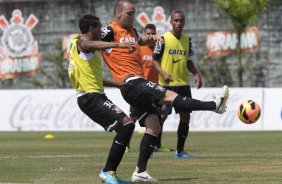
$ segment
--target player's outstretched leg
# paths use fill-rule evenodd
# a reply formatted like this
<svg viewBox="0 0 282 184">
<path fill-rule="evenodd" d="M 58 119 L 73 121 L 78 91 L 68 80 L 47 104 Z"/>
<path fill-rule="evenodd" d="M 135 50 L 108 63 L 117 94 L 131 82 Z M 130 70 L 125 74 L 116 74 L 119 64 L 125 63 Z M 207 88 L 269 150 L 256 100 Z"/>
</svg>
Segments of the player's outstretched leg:
<svg viewBox="0 0 282 184">
<path fill-rule="evenodd" d="M 223 90 L 222 94 L 215 97 L 213 101 L 203 101 L 191 98 L 185 97 L 186 96 L 177 95 L 173 100 L 172 105 L 175 109 L 177 112 L 182 113 L 180 112 L 197 111 L 213 111 L 220 114 L 224 113 L 226 110 L 226 106 L 229 95 L 229 90 L 227 86 L 223 86 Z"/>
</svg>

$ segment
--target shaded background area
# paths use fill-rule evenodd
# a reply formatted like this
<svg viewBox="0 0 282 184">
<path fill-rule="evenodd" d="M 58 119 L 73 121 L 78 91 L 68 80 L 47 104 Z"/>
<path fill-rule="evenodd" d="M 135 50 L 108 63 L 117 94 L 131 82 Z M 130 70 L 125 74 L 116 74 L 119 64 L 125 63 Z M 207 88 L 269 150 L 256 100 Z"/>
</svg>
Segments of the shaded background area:
<svg viewBox="0 0 282 184">
<path fill-rule="evenodd" d="M 99 16 L 103 25 L 105 25 L 113 18 L 113 0 L 104 0 L 103 2 L 99 0 L 34 0 L 30 1 L 20 0 L 0 0 L 0 15 L 4 16 L 9 20 L 14 9 L 20 9 L 25 20 L 30 14 L 34 14 L 40 21 L 32 31 L 34 38 L 38 41 L 39 51 L 42 56 L 42 72 L 36 75 L 19 77 L 5 80 L 0 82 L 0 88 L 5 89 L 53 88 L 71 88 L 67 73 L 67 62 L 63 60 L 61 48 L 61 41 L 64 36 L 71 33 L 79 32 L 78 25 L 78 20 L 82 15 L 91 13 Z M 227 17 L 221 13 L 212 0 L 200 1 L 202 0 L 144 0 L 140 1 L 134 0 L 137 8 L 136 16 L 143 11 L 150 17 L 153 13 L 155 6 L 163 6 L 167 18 L 172 10 L 180 10 L 184 12 L 186 17 L 186 24 L 183 31 L 192 37 L 197 55 L 195 63 L 202 75 L 204 87 L 217 87 L 227 83 L 230 86 L 236 87 L 236 55 L 223 57 L 211 58 L 207 56 L 206 40 L 209 33 L 219 31 L 229 30 L 233 27 Z M 282 87 L 282 64 L 281 60 L 282 56 L 282 2 L 278 0 L 273 0 L 267 10 L 262 14 L 258 16 L 257 27 L 259 28 L 261 37 L 259 50 L 256 52 L 244 54 L 242 58 L 245 70 L 243 78 L 244 83 L 244 87 Z M 104 73 L 107 78 L 111 77 L 106 66 L 104 66 Z M 135 27 L 142 33 L 142 28 L 136 20 Z M 0 29 L 0 36 L 4 33 Z"/>
</svg>

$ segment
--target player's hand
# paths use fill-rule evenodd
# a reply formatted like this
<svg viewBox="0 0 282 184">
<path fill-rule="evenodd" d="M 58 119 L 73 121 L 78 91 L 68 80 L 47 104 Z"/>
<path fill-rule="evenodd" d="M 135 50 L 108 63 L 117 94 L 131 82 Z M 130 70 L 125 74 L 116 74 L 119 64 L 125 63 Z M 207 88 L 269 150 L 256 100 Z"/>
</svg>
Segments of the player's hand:
<svg viewBox="0 0 282 184">
<path fill-rule="evenodd" d="M 149 35 L 147 39 L 148 39 L 148 43 L 155 43 L 162 44 L 163 42 L 163 40 L 161 36 L 157 35 Z"/>
<path fill-rule="evenodd" d="M 195 77 L 195 81 L 194 81 L 197 88 L 198 89 L 202 87 L 202 81 L 201 77 L 199 73 L 196 73 Z"/>
<path fill-rule="evenodd" d="M 163 77 L 164 81 L 168 84 L 171 82 L 173 82 L 172 76 L 168 74 L 164 74 Z"/>
<path fill-rule="evenodd" d="M 137 43 L 133 42 L 121 42 L 120 44 L 119 42 L 118 48 L 129 48 L 129 52 L 134 52 L 137 48 L 138 44 L 137 46 Z"/>
</svg>

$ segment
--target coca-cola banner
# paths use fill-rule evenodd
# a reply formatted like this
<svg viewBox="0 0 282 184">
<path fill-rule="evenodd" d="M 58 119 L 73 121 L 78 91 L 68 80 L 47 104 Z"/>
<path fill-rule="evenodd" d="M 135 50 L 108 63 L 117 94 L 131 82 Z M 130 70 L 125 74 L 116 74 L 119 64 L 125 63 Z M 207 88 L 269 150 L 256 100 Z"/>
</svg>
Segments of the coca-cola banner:
<svg viewBox="0 0 282 184">
<path fill-rule="evenodd" d="M 74 90 L 69 89 L 67 90 L 0 90 L 0 110 L 1 114 L 0 119 L 0 131 L 88 131 L 105 131 L 100 126 L 91 120 L 81 112 L 77 104 Z M 194 111 L 191 116 L 190 131 L 249 131 L 272 130 L 282 130 L 282 99 L 279 94 L 282 94 L 282 88 L 271 89 L 257 88 L 230 88 L 230 97 L 228 104 L 227 112 L 221 115 L 213 112 L 203 111 Z M 260 104 L 262 111 L 261 117 L 256 123 L 248 125 L 241 122 L 237 117 L 237 110 L 240 104 L 247 100 L 253 100 Z M 114 88 L 106 88 L 105 92 L 109 98 L 127 114 L 129 111 L 129 105 L 123 99 L 118 89 Z M 193 88 L 192 93 L 194 98 L 208 101 L 212 99 L 212 95 L 216 95 L 221 92 L 221 88 L 205 88 L 197 90 Z M 173 112 L 166 121 L 164 127 L 164 131 L 176 131 L 178 126 L 179 116 Z M 144 130 L 137 123 L 136 130 Z"/>
<path fill-rule="evenodd" d="M 76 102 L 75 93 L 73 90 L 2 90 L 0 92 L 1 106 L 0 104 L 1 115 L 0 120 L 1 118 L 0 130 L 101 130 L 99 126 L 98 126 L 80 112 Z"/>
</svg>

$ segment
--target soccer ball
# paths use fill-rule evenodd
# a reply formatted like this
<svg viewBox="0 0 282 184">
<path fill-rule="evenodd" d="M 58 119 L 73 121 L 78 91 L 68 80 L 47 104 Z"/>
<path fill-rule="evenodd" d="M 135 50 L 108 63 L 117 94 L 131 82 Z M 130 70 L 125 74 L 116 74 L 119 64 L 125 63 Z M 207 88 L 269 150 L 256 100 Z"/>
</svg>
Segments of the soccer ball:
<svg viewBox="0 0 282 184">
<path fill-rule="evenodd" d="M 247 124 L 251 124 L 254 123 L 259 119 L 261 112 L 260 106 L 255 101 L 251 100 L 247 100 L 240 105 L 237 114 L 238 112 L 238 116 L 241 121 Z"/>
</svg>

